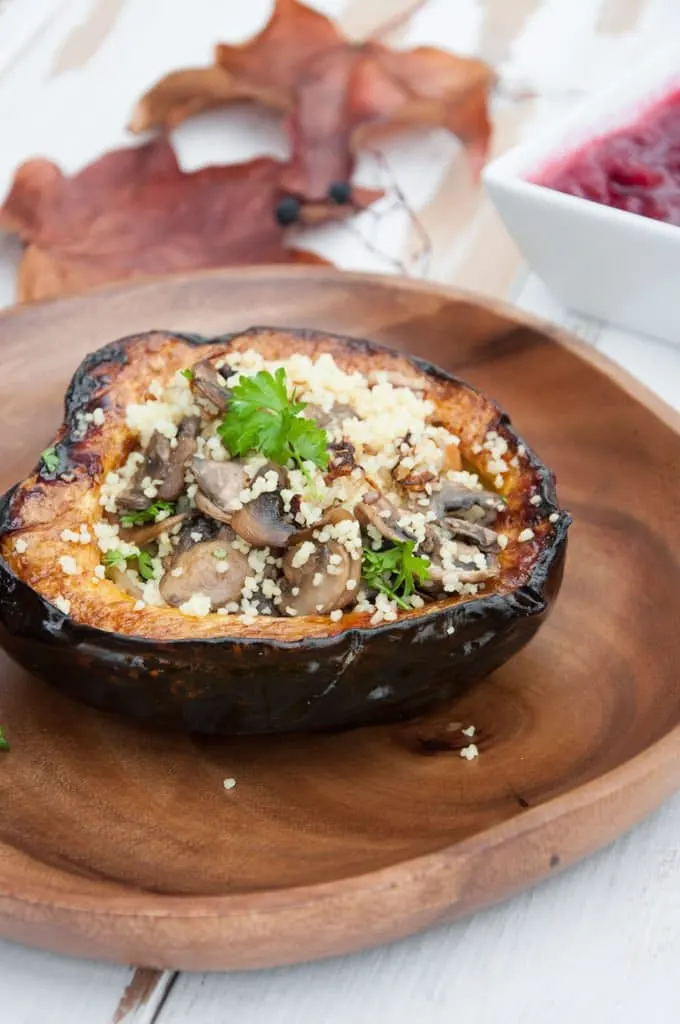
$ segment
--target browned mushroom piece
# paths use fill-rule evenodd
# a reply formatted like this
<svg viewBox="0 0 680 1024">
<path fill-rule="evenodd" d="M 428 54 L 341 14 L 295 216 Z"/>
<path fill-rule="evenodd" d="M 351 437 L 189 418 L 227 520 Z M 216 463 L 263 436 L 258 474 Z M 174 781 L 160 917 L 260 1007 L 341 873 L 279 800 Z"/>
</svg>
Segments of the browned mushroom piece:
<svg viewBox="0 0 680 1024">
<path fill-rule="evenodd" d="M 268 463 L 257 472 L 253 480 L 253 484 L 259 479 L 274 471 L 277 477 L 277 490 L 263 492 L 232 514 L 231 525 L 235 532 L 245 541 L 255 547 L 261 548 L 266 547 L 281 548 L 286 547 L 297 531 L 296 527 L 285 518 L 283 502 L 280 492 L 287 484 L 287 475 L 284 468 L 273 463 Z"/>
<path fill-rule="evenodd" d="M 492 554 L 487 557 L 487 564 L 485 567 L 463 568 L 459 575 L 460 582 L 468 584 L 477 584 L 485 582 L 498 576 L 500 572 L 500 566 L 498 560 Z"/>
<path fill-rule="evenodd" d="M 320 427 L 324 429 L 334 429 L 339 428 L 346 419 L 353 418 L 359 418 L 357 412 L 350 406 L 344 403 L 335 403 L 328 412 L 313 404 L 307 404 L 302 413 L 303 417 L 312 420 Z"/>
<path fill-rule="evenodd" d="M 180 524 L 185 521 L 190 512 L 185 511 L 146 525 L 118 530 L 120 537 L 127 542 L 141 547 L 157 539 L 162 533 L 171 532 Z"/>
<path fill-rule="evenodd" d="M 448 512 L 461 513 L 468 513 L 472 510 L 477 510 L 478 521 L 487 526 L 494 521 L 498 513 L 504 509 L 504 503 L 500 496 L 489 491 L 472 489 L 450 481 L 445 481 L 440 490 L 433 495 L 433 506 L 438 518 L 443 518 Z"/>
<path fill-rule="evenodd" d="M 277 477 L 277 488 L 281 490 L 288 486 L 288 475 L 286 470 L 284 467 L 273 462 L 267 462 L 255 475 L 253 481 L 268 474 L 266 473 L 274 472 Z"/>
<path fill-rule="evenodd" d="M 120 589 L 137 600 L 142 598 L 143 592 L 141 585 L 131 578 L 125 570 L 116 565 L 108 566 L 106 572 L 108 578 Z"/>
<path fill-rule="evenodd" d="M 372 526 L 385 538 L 394 543 L 402 543 L 414 540 L 414 535 L 399 525 L 399 521 L 403 514 L 403 510 L 399 509 L 383 495 L 375 492 L 365 496 L 363 501 L 356 505 L 354 511 L 356 517 L 363 526 Z"/>
<path fill-rule="evenodd" d="M 314 539 L 314 534 L 328 525 L 335 525 L 342 521 L 354 520 L 352 513 L 345 509 L 340 507 L 335 507 L 326 511 L 326 512 L 320 520 L 311 526 L 297 531 L 295 539 L 296 544 L 305 540 L 310 540 Z"/>
<path fill-rule="evenodd" d="M 297 531 L 295 526 L 285 520 L 281 495 L 278 491 L 263 493 L 234 513 L 231 518 L 231 524 L 235 532 L 245 541 L 254 547 L 261 548 L 267 547 L 278 548 L 285 548 Z"/>
<path fill-rule="evenodd" d="M 441 557 L 441 544 L 445 538 L 440 525 L 430 524 L 426 527 L 425 541 L 421 544 L 421 551 L 430 561 L 427 580 L 419 582 L 418 588 L 431 596 L 446 596 L 443 586 L 444 574 Z M 486 554 L 485 566 L 481 567 L 473 562 L 478 553 L 479 544 L 475 540 L 476 547 L 460 541 L 458 545 L 459 557 L 456 558 L 456 565 L 459 570 L 460 583 L 480 583 L 496 577 L 500 571 L 500 564 L 493 550 Z"/>
<path fill-rule="evenodd" d="M 265 580 L 273 580 L 278 587 L 279 580 L 280 568 L 276 565 L 268 562 L 264 568 L 263 575 L 257 591 L 250 599 L 250 604 L 257 608 L 259 614 L 275 617 L 279 617 L 281 614 L 277 604 L 278 598 L 267 596 L 262 592 L 262 587 Z"/>
<path fill-rule="evenodd" d="M 283 571 L 285 579 L 281 586 L 282 596 L 280 607 L 284 614 L 297 616 L 306 615 L 327 614 L 335 610 L 344 608 L 355 600 L 361 573 L 361 559 L 352 559 L 347 549 L 335 541 L 317 543 L 314 550 L 301 566 L 294 565 L 300 545 L 289 548 L 283 558 Z M 330 566 L 335 571 L 329 572 Z"/>
<path fill-rule="evenodd" d="M 143 451 L 144 461 L 140 464 L 127 488 L 118 498 L 118 507 L 137 510 L 145 509 L 155 500 L 175 501 L 183 492 L 185 485 L 185 470 L 196 449 L 196 439 L 200 426 L 200 418 L 191 416 L 184 418 L 179 426 L 176 447 L 172 446 L 171 441 L 157 430 L 152 434 L 147 448 Z M 146 479 L 157 482 L 155 494 L 151 497 L 144 493 L 144 483 Z"/>
<path fill-rule="evenodd" d="M 196 491 L 195 500 L 196 509 L 204 515 L 220 523 L 230 524 L 233 512 L 223 510 L 216 505 L 200 491 Z"/>
<path fill-rule="evenodd" d="M 179 545 L 166 567 L 166 571 L 160 582 L 159 590 L 166 603 L 174 607 L 178 607 L 188 601 L 196 594 L 209 597 L 212 611 L 233 602 L 240 602 L 244 581 L 251 571 L 247 556 L 231 547 L 235 535 L 228 526 L 223 526 L 213 537 L 193 543 Z"/>
<path fill-rule="evenodd" d="M 425 529 L 425 540 L 421 543 L 419 553 L 428 558 L 429 563 L 427 579 L 418 581 L 418 589 L 431 596 L 440 596 L 443 592 L 444 572 L 441 559 L 441 546 L 443 538 L 440 528 L 429 523 Z"/>
<path fill-rule="evenodd" d="M 185 489 L 185 475 L 186 469 L 195 453 L 197 444 L 196 440 L 200 427 L 200 418 L 195 416 L 183 418 L 179 425 L 175 448 L 170 445 L 169 455 L 157 478 L 162 481 L 158 488 L 157 495 L 158 500 L 176 501 Z"/>
<path fill-rule="evenodd" d="M 251 603 L 257 610 L 258 614 L 270 617 L 280 617 L 280 612 L 276 604 L 272 599 L 263 597 L 259 592 L 254 598 L 251 598 Z"/>
<path fill-rule="evenodd" d="M 230 542 L 234 540 L 235 536 L 228 526 L 221 527 L 210 518 L 203 515 L 194 513 L 191 518 L 185 521 L 175 542 L 174 552 L 166 561 L 188 549 L 195 544 L 214 539 L 218 532 L 222 529 L 224 530 L 223 536 Z"/>
<path fill-rule="evenodd" d="M 218 412 L 224 412 L 229 404 L 230 392 L 226 385 L 225 379 L 210 360 L 206 359 L 195 364 L 192 368 L 192 374 L 190 381 L 192 390 L 196 392 L 202 397 L 210 401 L 215 407 Z"/>
<path fill-rule="evenodd" d="M 155 499 L 144 494 L 143 480 L 163 480 L 172 451 L 169 439 L 156 430 L 152 435 L 146 449 L 142 453 L 145 459 L 139 465 L 127 488 L 118 496 L 117 503 L 119 507 L 128 509 L 139 510 L 147 508 Z"/>
<path fill-rule="evenodd" d="M 232 513 L 235 504 L 239 503 L 239 495 L 245 489 L 247 480 L 246 473 L 242 463 L 236 460 L 222 461 L 212 460 L 195 457 L 192 461 L 191 467 L 199 490 L 208 501 L 223 513 Z"/>
<path fill-rule="evenodd" d="M 315 421 L 320 426 L 324 426 L 328 415 L 321 407 L 311 403 L 307 403 L 301 414 L 304 418 Z"/>
<path fill-rule="evenodd" d="M 478 523 L 446 515 L 441 521 L 442 524 L 453 537 L 458 537 L 473 542 L 482 551 L 494 552 L 499 550 L 497 534 L 493 530 Z"/>
</svg>

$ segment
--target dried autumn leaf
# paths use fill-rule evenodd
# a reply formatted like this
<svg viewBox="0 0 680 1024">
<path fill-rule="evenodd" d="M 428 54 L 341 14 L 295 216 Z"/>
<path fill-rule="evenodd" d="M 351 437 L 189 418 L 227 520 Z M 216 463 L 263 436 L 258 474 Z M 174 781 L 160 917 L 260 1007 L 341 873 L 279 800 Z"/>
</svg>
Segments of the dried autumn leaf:
<svg viewBox="0 0 680 1024">
<path fill-rule="evenodd" d="M 18 296 L 21 301 L 62 296 L 102 283 L 193 269 L 257 263 L 327 262 L 314 255 L 284 248 L 284 229 L 271 215 L 281 194 L 279 182 L 283 165 L 268 157 L 236 165 L 207 167 L 192 173 L 182 172 L 170 143 L 161 137 L 140 147 L 112 151 L 72 177 L 65 177 L 56 165 L 44 159 L 30 160 L 19 168 L 8 196 L 0 210 L 0 227 L 15 233 L 27 245 L 20 268 Z M 310 207 L 308 221 L 330 220 L 350 213 L 329 202 Z M 362 198 L 369 203 L 377 194 L 366 192 Z"/>
<path fill-rule="evenodd" d="M 294 100 L 294 90 L 299 79 L 300 71 L 310 60 L 344 41 L 338 30 L 328 18 L 294 0 L 278 0 L 269 21 L 263 30 L 249 42 L 241 46 L 217 45 L 215 66 L 174 72 L 161 79 L 139 102 L 131 118 L 130 127 L 132 131 L 141 132 L 154 127 L 173 127 L 194 113 L 237 100 L 250 100 L 280 111 L 291 110 Z"/>
<path fill-rule="evenodd" d="M 302 200 L 317 202 L 327 197 L 331 185 L 350 181 L 356 151 L 380 134 L 418 125 L 441 126 L 460 137 L 470 153 L 475 171 L 482 167 L 491 134 L 486 100 L 495 75 L 483 61 L 460 57 L 428 46 L 399 52 L 370 40 L 361 44 L 349 43 L 330 20 L 295 0 L 276 0 L 273 16 L 263 31 L 243 46 L 217 45 L 216 68 L 177 72 L 161 80 L 139 102 L 130 125 L 136 132 L 155 127 L 172 127 L 194 112 L 245 98 L 287 113 L 286 122 L 292 141 L 292 163 L 283 181 L 285 189 Z"/>
<path fill-rule="evenodd" d="M 249 90 L 241 87 L 228 72 L 217 65 L 211 67 L 187 69 L 168 74 L 144 96 L 135 109 L 129 124 L 130 131 L 139 133 L 156 126 L 174 127 L 193 115 L 238 100 L 256 99 Z M 269 106 L 275 106 L 273 96 L 261 101 Z"/>
<path fill-rule="evenodd" d="M 292 141 L 291 160 L 282 178 L 282 187 L 292 194 L 318 199 L 326 194 L 330 183 L 350 180 L 353 167 L 354 154 L 380 137 L 402 129 L 421 126 L 444 127 L 461 139 L 468 151 L 475 173 L 479 172 L 486 158 L 491 132 L 486 97 L 492 80 L 489 68 L 483 62 L 459 57 L 426 47 L 400 53 L 370 42 L 343 54 L 331 53 L 316 60 L 298 87 L 295 107 L 288 117 L 288 128 Z"/>
</svg>

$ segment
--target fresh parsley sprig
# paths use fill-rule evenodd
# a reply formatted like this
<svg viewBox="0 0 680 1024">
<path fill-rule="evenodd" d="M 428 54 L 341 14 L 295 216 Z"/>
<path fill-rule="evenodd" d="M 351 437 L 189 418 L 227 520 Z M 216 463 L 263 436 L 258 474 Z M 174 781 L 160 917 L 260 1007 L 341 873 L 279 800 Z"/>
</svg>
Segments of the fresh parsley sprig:
<svg viewBox="0 0 680 1024">
<path fill-rule="evenodd" d="M 148 524 L 156 521 L 159 515 L 166 513 L 170 515 L 174 512 L 175 508 L 174 504 L 167 501 L 160 500 L 147 508 L 142 510 L 123 513 L 120 520 L 122 526 L 125 528 Z"/>
<path fill-rule="evenodd" d="M 328 435 L 315 422 L 300 415 L 307 405 L 294 394 L 289 395 L 285 370 L 279 367 L 273 375 L 268 371 L 260 371 L 251 377 L 242 377 L 232 391 L 229 405 L 218 431 L 225 446 L 233 455 L 244 456 L 253 450 L 280 465 L 285 465 L 292 461 L 304 472 L 305 462 L 310 462 L 325 471 L 328 466 Z"/>
<path fill-rule="evenodd" d="M 9 743 L 5 736 L 3 727 L 0 725 L 0 751 L 9 751 L 10 747 Z"/>
<path fill-rule="evenodd" d="M 412 607 L 406 599 L 412 595 L 416 588 L 416 579 L 424 583 L 429 577 L 430 560 L 414 555 L 415 541 L 406 541 L 378 551 L 367 548 L 363 548 L 362 565 L 362 575 L 368 586 L 385 594 L 401 608 L 407 610 Z"/>
</svg>

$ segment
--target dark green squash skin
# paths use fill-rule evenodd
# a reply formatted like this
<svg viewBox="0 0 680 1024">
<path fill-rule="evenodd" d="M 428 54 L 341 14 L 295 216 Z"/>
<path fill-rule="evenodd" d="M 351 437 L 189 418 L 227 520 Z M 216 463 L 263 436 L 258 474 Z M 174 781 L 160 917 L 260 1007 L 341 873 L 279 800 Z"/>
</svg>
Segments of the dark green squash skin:
<svg viewBox="0 0 680 1024">
<path fill-rule="evenodd" d="M 526 584 L 506 595 L 489 595 L 377 627 L 346 630 L 328 638 L 290 642 L 223 638 L 161 641 L 118 634 L 75 623 L 19 578 L 0 557 L 0 644 L 17 663 L 75 700 L 158 726 L 202 733 L 245 734 L 324 730 L 392 721 L 418 713 L 457 696 L 505 662 L 530 640 L 550 610 L 561 584 L 570 516 L 557 507 L 552 473 L 530 454 L 543 503 L 535 513 L 559 515 Z M 70 446 L 79 440 L 69 428 L 97 385 L 91 373 L 100 365 L 126 361 L 126 338 L 89 355 L 75 375 L 65 400 L 68 431 L 58 451 L 60 464 L 53 474 L 40 471 L 44 480 L 53 479 L 72 465 Z M 10 505 L 14 488 L 0 498 L 0 536 L 12 529 Z M 458 379 L 418 358 L 410 358 L 417 368 L 456 384 Z M 368 354 L 382 347 L 369 342 L 356 341 Z M 499 411 L 499 423 L 515 437 L 507 417 Z M 195 345 L 217 340 L 181 335 Z"/>
</svg>

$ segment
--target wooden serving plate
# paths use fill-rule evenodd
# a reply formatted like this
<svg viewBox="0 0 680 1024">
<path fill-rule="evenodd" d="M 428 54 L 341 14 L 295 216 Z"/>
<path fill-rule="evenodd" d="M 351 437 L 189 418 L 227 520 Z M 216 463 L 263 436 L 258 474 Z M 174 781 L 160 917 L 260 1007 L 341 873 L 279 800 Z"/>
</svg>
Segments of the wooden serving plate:
<svg viewBox="0 0 680 1024">
<path fill-rule="evenodd" d="M 634 824 L 680 784 L 680 630 L 677 625 L 678 539 L 680 535 L 680 442 L 678 418 L 606 361 L 565 335 L 505 308 L 418 283 L 313 269 L 262 269 L 203 274 L 96 292 L 57 303 L 31 306 L 0 317 L 1 489 L 25 475 L 61 418 L 61 398 L 71 372 L 85 353 L 118 336 L 154 327 L 219 334 L 257 323 L 314 327 L 365 336 L 434 360 L 487 391 L 509 410 L 516 425 L 557 474 L 561 501 L 574 515 L 564 585 L 552 617 L 529 647 L 455 706 L 419 721 L 334 735 L 216 741 L 153 733 L 73 704 L 0 659 L 0 715 L 13 749 L 0 757 L 0 935 L 62 952 L 152 966 L 197 970 L 262 967 L 318 958 L 388 941 L 498 900 L 581 858 Z M 470 763 L 459 756 L 462 738 L 451 723 L 476 724 L 481 756 Z"/>
</svg>

